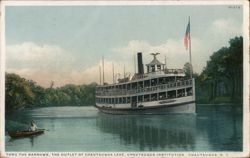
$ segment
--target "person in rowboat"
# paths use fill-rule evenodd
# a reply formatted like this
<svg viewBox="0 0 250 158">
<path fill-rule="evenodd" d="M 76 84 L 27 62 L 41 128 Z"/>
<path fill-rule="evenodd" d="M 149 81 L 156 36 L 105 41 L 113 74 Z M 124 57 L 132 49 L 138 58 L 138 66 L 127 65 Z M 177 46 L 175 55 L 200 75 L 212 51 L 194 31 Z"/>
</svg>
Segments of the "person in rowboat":
<svg viewBox="0 0 250 158">
<path fill-rule="evenodd" d="M 37 126 L 34 121 L 31 121 L 31 125 L 29 129 L 29 131 L 36 131 L 38 129 Z"/>
</svg>

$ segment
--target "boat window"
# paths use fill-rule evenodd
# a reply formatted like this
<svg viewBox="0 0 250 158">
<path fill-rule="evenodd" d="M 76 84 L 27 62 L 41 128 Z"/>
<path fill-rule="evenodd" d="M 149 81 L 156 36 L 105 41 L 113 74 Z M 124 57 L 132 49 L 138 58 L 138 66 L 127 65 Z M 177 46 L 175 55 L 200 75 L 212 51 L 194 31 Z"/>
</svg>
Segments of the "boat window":
<svg viewBox="0 0 250 158">
<path fill-rule="evenodd" d="M 157 94 L 155 93 L 156 94 L 151 94 L 151 101 L 156 101 L 157 99 Z"/>
<path fill-rule="evenodd" d="M 163 92 L 159 93 L 159 100 L 163 100 L 166 99 L 166 92 Z"/>
<path fill-rule="evenodd" d="M 126 103 L 126 98 L 124 97 L 121 99 L 123 100 L 122 103 Z"/>
<path fill-rule="evenodd" d="M 150 80 L 145 80 L 144 83 L 144 87 L 149 87 L 150 85 Z"/>
<path fill-rule="evenodd" d="M 161 70 L 161 65 L 157 65 L 157 69 L 160 70 Z"/>
<path fill-rule="evenodd" d="M 127 103 L 130 103 L 130 97 L 127 97 Z"/>
<path fill-rule="evenodd" d="M 163 78 L 159 78 L 159 83 L 157 84 L 163 84 Z"/>
<path fill-rule="evenodd" d="M 192 89 L 191 87 L 186 89 L 187 95 L 187 96 L 191 96 L 193 94 Z"/>
<path fill-rule="evenodd" d="M 135 83 L 132 83 L 132 89 L 136 89 L 137 87 L 137 82 L 133 82 Z"/>
<path fill-rule="evenodd" d="M 143 88 L 143 81 L 139 81 L 141 82 L 138 82 L 139 87 L 137 88 Z"/>
<path fill-rule="evenodd" d="M 177 86 L 180 86 L 180 82 L 177 82 Z"/>
<path fill-rule="evenodd" d="M 152 72 L 155 72 L 155 65 L 152 65 L 151 68 Z"/>
<path fill-rule="evenodd" d="M 127 90 L 128 90 L 132 89 L 130 88 L 131 84 L 127 84 Z"/>
<path fill-rule="evenodd" d="M 177 90 L 177 97 L 181 97 L 185 96 L 185 89 L 181 89 Z"/>
<path fill-rule="evenodd" d="M 150 101 L 150 96 L 148 95 L 144 95 L 144 102 L 149 101 Z"/>
<path fill-rule="evenodd" d="M 176 90 L 172 90 L 174 91 L 168 91 L 167 94 L 167 98 L 176 98 Z"/>
<path fill-rule="evenodd" d="M 142 96 L 138 96 L 138 102 L 142 102 L 143 100 L 143 96 L 141 95 Z"/>
<path fill-rule="evenodd" d="M 157 82 L 157 80 L 156 79 L 152 79 L 151 82 L 151 86 L 156 86 Z"/>
</svg>

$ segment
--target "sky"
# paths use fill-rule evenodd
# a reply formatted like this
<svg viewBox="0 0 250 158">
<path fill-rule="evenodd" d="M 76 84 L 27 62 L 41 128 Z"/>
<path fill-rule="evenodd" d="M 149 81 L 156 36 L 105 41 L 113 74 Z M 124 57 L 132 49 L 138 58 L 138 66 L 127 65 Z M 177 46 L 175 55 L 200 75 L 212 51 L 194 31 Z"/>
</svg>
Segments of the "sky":
<svg viewBox="0 0 250 158">
<path fill-rule="evenodd" d="M 99 68 L 102 56 L 104 56 L 105 70 L 105 81 L 110 83 L 113 81 L 112 76 L 112 64 L 114 64 L 115 74 L 116 79 L 123 76 L 124 64 L 126 74 L 132 74 L 135 72 L 134 65 L 134 57 L 137 52 L 143 52 L 143 63 L 147 64 L 154 58 L 149 54 L 159 52 L 158 58 L 163 64 L 165 55 L 168 68 L 183 68 L 184 64 L 189 61 L 189 52 L 184 48 L 183 40 L 188 22 L 188 17 L 190 16 L 191 29 L 192 61 L 194 72 L 201 73 L 210 57 L 213 53 L 222 47 L 229 45 L 228 41 L 236 36 L 242 36 L 243 20 L 243 10 L 242 6 L 233 7 L 226 5 L 185 5 L 145 5 L 109 6 L 6 6 L 5 11 L 5 17 L 6 59 L 6 71 L 10 73 L 16 73 L 25 78 L 34 80 L 38 84 L 47 88 L 53 80 L 56 86 L 62 86 L 66 84 L 88 84 L 94 82 L 99 83 Z"/>
</svg>

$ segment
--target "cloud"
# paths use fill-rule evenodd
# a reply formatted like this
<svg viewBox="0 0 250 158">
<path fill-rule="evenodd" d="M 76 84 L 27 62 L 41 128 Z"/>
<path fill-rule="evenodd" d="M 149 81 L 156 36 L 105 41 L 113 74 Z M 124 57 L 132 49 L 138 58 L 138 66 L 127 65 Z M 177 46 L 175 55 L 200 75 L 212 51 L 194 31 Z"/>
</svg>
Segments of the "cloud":
<svg viewBox="0 0 250 158">
<path fill-rule="evenodd" d="M 100 69 L 101 71 L 101 79 L 103 82 L 103 71 L 101 61 L 100 63 L 96 63 L 92 66 L 79 72 L 80 71 L 72 71 L 71 76 L 71 81 L 73 81 L 75 83 L 89 83 L 93 82 L 100 83 Z M 123 67 L 119 62 L 115 61 L 108 60 L 104 60 L 104 74 L 105 82 L 112 83 L 113 81 L 113 64 L 114 66 L 114 79 L 116 80 L 119 78 L 123 77 L 124 72 Z M 126 75 L 128 75 L 127 71 L 125 70 L 126 71 Z"/>
<path fill-rule="evenodd" d="M 211 26 L 212 32 L 223 34 L 228 34 L 232 35 L 237 34 L 241 34 L 242 32 L 242 26 L 238 25 L 235 24 L 237 24 L 234 20 L 230 19 L 219 19 L 215 20 L 212 24 L 212 28 Z"/>
<path fill-rule="evenodd" d="M 34 43 L 30 42 L 24 42 L 24 43 L 16 45 L 13 45 L 7 46 L 7 59 L 10 60 L 18 60 L 27 62 L 28 61 L 35 61 L 35 62 L 39 60 L 49 60 L 56 57 L 62 55 L 64 50 L 63 51 L 60 47 L 51 45 L 42 45 L 40 46 Z"/>
<path fill-rule="evenodd" d="M 207 39 L 207 43 L 211 48 L 215 49 L 212 51 L 215 51 L 223 46 L 229 46 L 228 42 L 230 38 L 234 38 L 236 36 L 242 35 L 243 33 L 243 25 L 239 23 L 232 19 L 216 19 L 218 20 L 214 20 L 212 23 L 204 33 L 204 37 L 205 37 L 204 41 L 205 43 Z"/>
<path fill-rule="evenodd" d="M 6 48 L 6 53 L 7 67 L 21 68 L 25 68 L 30 67 L 40 69 L 44 69 L 47 71 L 51 71 L 55 72 L 62 68 L 61 65 L 64 65 L 63 69 L 65 70 L 67 68 L 74 62 L 74 60 L 70 53 L 55 45 L 39 45 L 32 42 L 22 42 L 24 43 L 13 45 L 7 45 Z"/>
<path fill-rule="evenodd" d="M 192 48 L 192 63 L 194 68 L 194 72 L 200 73 L 206 65 L 207 61 L 212 54 L 219 49 L 224 46 L 229 46 L 228 42 L 230 38 L 234 38 L 236 36 L 242 35 L 242 25 L 238 24 L 234 20 L 230 19 L 217 19 L 211 23 L 211 25 L 206 28 L 204 28 L 204 32 L 203 36 L 199 37 L 191 36 Z M 189 62 L 189 51 L 185 50 L 183 42 L 183 37 L 178 39 L 167 39 L 166 41 L 156 45 L 153 45 L 146 41 L 138 40 L 134 40 L 128 41 L 128 45 L 114 48 L 110 51 L 121 53 L 125 55 L 132 55 L 138 52 L 143 52 L 145 64 L 149 62 L 153 59 L 148 54 L 158 52 L 162 54 L 158 57 L 161 62 L 164 62 L 164 57 L 166 54 L 167 60 L 167 64 L 168 68 L 183 68 L 183 65 L 187 62 Z"/>
<path fill-rule="evenodd" d="M 95 82 L 99 83 L 100 79 L 99 71 L 99 67 L 102 63 L 93 63 L 93 65 L 85 69 L 75 68 L 79 66 L 74 62 L 76 61 L 70 52 L 68 52 L 60 47 L 55 45 L 39 45 L 32 42 L 26 42 L 19 44 L 6 46 L 6 61 L 7 65 L 6 70 L 10 73 L 14 73 L 18 74 L 27 79 L 32 79 L 40 85 L 48 88 L 53 80 L 56 86 L 61 86 L 72 83 L 77 84 L 86 84 L 90 83 Z M 110 83 L 113 82 L 113 76 L 112 63 L 115 67 L 115 74 L 123 71 L 123 66 L 119 62 L 110 60 L 105 60 L 105 81 Z M 116 75 L 116 79 L 120 76 Z"/>
<path fill-rule="evenodd" d="M 79 59 L 70 52 L 57 45 L 41 44 L 40 45 L 33 42 L 24 42 L 19 44 L 11 45 L 6 46 L 6 65 L 7 72 L 11 72 L 16 73 L 28 79 L 32 79 L 40 85 L 47 87 L 50 85 L 51 81 L 55 81 L 55 86 L 61 86 L 72 83 L 75 84 L 87 84 L 93 82 L 99 83 L 100 77 L 99 67 L 102 63 L 93 59 L 90 67 L 79 68 Z M 110 48 L 112 53 L 106 55 L 105 64 L 105 81 L 111 83 L 113 82 L 113 75 L 112 64 L 114 64 L 116 78 L 124 76 L 123 75 L 124 64 L 126 67 L 126 72 L 134 73 L 135 65 L 134 57 L 136 52 L 143 52 L 143 59 L 144 65 L 148 63 L 154 58 L 149 54 L 157 52 L 161 53 L 158 57 L 159 60 L 164 63 L 164 56 L 167 56 L 167 68 L 183 68 L 184 63 L 189 62 L 189 52 L 184 48 L 183 37 L 178 38 L 170 38 L 158 44 L 152 44 L 145 40 L 133 40 L 127 41 L 127 44 L 122 46 L 114 46 L 114 48 Z M 228 46 L 229 39 L 242 34 L 242 24 L 238 24 L 234 21 L 230 19 L 217 19 L 211 23 L 211 25 L 204 29 L 204 33 L 198 37 L 192 34 L 192 62 L 194 69 L 194 71 L 200 73 L 205 66 L 207 61 L 212 54 L 223 46 Z"/>
<path fill-rule="evenodd" d="M 64 74 L 68 74 L 71 70 L 74 62 L 74 58 L 70 55 L 71 54 L 60 47 L 55 45 L 49 45 L 45 44 L 41 45 L 31 42 L 24 42 L 20 44 L 10 45 L 6 46 L 6 65 L 7 72 L 11 72 L 16 73 L 22 76 L 35 81 L 41 85 L 48 87 L 51 81 L 56 81 L 59 85 L 64 84 L 68 77 Z"/>
<path fill-rule="evenodd" d="M 114 51 L 128 55 L 132 55 L 134 54 L 130 52 L 143 52 L 144 60 L 145 64 L 150 62 L 153 58 L 148 54 L 157 52 L 161 53 L 158 57 L 158 58 L 162 63 L 166 62 L 164 61 L 165 55 L 167 59 L 167 67 L 170 68 L 183 68 L 184 64 L 189 61 L 189 53 L 184 47 L 183 43 L 183 39 L 168 39 L 167 41 L 161 44 L 157 45 L 152 45 L 145 41 L 133 40 L 129 41 L 127 46 L 115 48 L 111 50 Z M 203 57 L 202 52 L 203 51 L 201 51 L 204 47 L 200 41 L 199 39 L 192 38 L 192 44 L 194 47 L 192 54 L 201 58 Z M 197 66 L 198 70 L 196 71 L 200 71 L 202 69 L 199 69 L 202 64 L 203 63 L 199 63 L 199 60 L 194 60 L 193 64 Z"/>
</svg>

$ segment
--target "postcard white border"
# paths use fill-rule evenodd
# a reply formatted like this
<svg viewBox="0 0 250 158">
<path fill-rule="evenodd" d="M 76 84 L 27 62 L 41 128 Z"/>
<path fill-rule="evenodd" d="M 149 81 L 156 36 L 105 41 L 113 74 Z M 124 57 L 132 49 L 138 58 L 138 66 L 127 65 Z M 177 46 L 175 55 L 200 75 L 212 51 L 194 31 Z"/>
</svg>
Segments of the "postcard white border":
<svg viewBox="0 0 250 158">
<path fill-rule="evenodd" d="M 5 85 L 5 52 L 5 17 L 5 7 L 0 1 L 1 6 L 0 7 L 1 14 L 0 15 L 0 23 L 1 21 L 0 30 L 0 50 L 1 48 L 0 55 L 0 131 L 0 158 L 5 150 L 5 138 L 4 134 L 5 122 Z"/>
<path fill-rule="evenodd" d="M 0 157 L 91 157 L 89 158 L 98 157 L 144 157 L 148 158 L 155 157 L 250 157 L 249 146 L 250 137 L 249 136 L 249 125 L 250 121 L 249 114 L 249 90 L 250 86 L 249 81 L 249 18 L 249 2 L 247 1 L 182 1 L 151 1 L 146 1 L 4 1 L 0 2 L 1 6 L 1 13 L 0 38 L 1 42 L 0 49 L 1 49 L 0 56 L 0 99 L 0 130 L 1 128 L 0 137 Z M 110 5 L 108 6 L 115 5 L 242 5 L 244 14 L 243 22 L 244 56 L 244 83 L 243 116 L 243 152 L 5 152 L 5 138 L 4 134 L 5 120 L 5 105 L 4 107 L 5 100 L 3 96 L 5 96 L 5 43 L 5 7 L 8 6 L 68 6 L 66 5 L 74 6 L 80 5 L 84 6 L 91 5 Z"/>
</svg>

